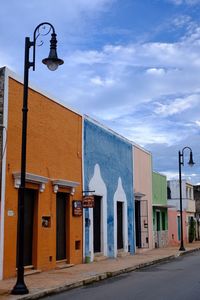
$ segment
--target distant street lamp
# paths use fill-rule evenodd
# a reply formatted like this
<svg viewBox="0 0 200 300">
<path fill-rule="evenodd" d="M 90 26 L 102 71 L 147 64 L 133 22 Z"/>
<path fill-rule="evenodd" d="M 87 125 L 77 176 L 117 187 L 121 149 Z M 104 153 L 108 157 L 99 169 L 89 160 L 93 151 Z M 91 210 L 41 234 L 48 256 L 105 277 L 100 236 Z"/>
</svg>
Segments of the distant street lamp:
<svg viewBox="0 0 200 300">
<path fill-rule="evenodd" d="M 26 151 L 27 129 L 28 98 L 28 91 L 29 69 L 31 66 L 35 72 L 35 55 L 36 41 L 39 36 L 46 36 L 52 31 L 51 35 L 50 46 L 50 50 L 48 58 L 43 59 L 42 62 L 52 71 L 56 70 L 59 66 L 65 62 L 57 57 L 57 42 L 55 30 L 51 24 L 47 22 L 43 22 L 36 27 L 34 31 L 33 38 L 31 42 L 29 37 L 25 37 L 25 50 L 24 73 L 23 101 L 22 115 L 22 133 L 21 156 L 21 181 L 19 190 L 18 203 L 18 220 L 17 251 L 18 255 L 17 264 L 17 281 L 11 292 L 13 294 L 18 295 L 25 294 L 29 293 L 24 281 L 24 207 L 25 193 L 26 171 Z M 31 62 L 29 60 L 29 52 L 31 47 L 33 47 L 33 58 Z M 41 30 L 45 31 L 47 27 L 48 30 L 41 34 Z M 42 41 L 40 47 L 43 43 Z"/>
<path fill-rule="evenodd" d="M 179 156 L 179 179 L 180 197 L 180 206 L 181 228 L 181 244 L 179 250 L 181 251 L 185 251 L 183 237 L 183 225 L 182 208 L 182 184 L 181 169 L 181 165 L 184 165 L 184 151 L 185 149 L 189 149 L 190 151 L 190 158 L 188 163 L 191 167 L 195 164 L 193 160 L 193 155 L 192 150 L 191 148 L 186 146 L 182 149 L 182 153 L 180 150 L 178 154 Z"/>
</svg>

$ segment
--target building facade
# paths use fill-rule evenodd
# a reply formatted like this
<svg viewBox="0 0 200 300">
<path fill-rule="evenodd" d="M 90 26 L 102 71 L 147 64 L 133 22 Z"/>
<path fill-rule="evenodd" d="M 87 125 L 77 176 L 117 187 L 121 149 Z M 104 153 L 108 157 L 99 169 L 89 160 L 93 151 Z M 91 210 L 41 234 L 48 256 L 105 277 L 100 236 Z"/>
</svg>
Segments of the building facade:
<svg viewBox="0 0 200 300">
<path fill-rule="evenodd" d="M 133 147 L 134 183 L 134 191 L 135 213 L 135 225 L 136 247 L 136 251 L 142 251 L 142 249 L 152 249 L 153 245 L 153 239 L 152 234 L 153 230 L 152 221 L 152 158 L 151 153 L 142 148 L 134 143 Z"/>
<path fill-rule="evenodd" d="M 84 190 L 93 194 L 95 203 L 94 208 L 88 208 L 84 209 L 84 229 L 85 251 L 84 255 L 87 260 L 92 261 L 98 257 L 116 257 L 121 254 L 130 252 L 132 255 L 135 251 L 134 228 L 134 212 L 133 189 L 133 168 L 132 145 L 129 141 L 91 119 L 85 116 L 84 123 Z"/>
<path fill-rule="evenodd" d="M 200 185 L 195 185 L 193 188 L 195 204 L 196 208 L 195 216 L 196 218 L 196 240 L 200 240 Z"/>
<path fill-rule="evenodd" d="M 153 183 L 153 235 L 154 247 L 157 248 L 162 247 L 166 247 L 168 244 L 168 215 L 167 194 L 167 181 L 166 176 L 156 172 L 153 172 L 152 185 Z"/>
<path fill-rule="evenodd" d="M 114 257 L 131 254 L 144 249 L 152 249 L 155 244 L 153 239 L 152 196 L 152 160 L 151 153 L 88 117 L 84 117 L 79 113 L 65 106 L 36 88 L 29 86 L 29 105 L 27 139 L 25 206 L 24 247 L 24 265 L 29 272 L 40 271 L 66 267 L 70 264 L 75 264 L 92 261 L 99 258 Z M 23 83 L 16 75 L 6 68 L 0 68 L 0 140 L 1 162 L 0 243 L 0 278 L 7 278 L 16 275 L 17 255 L 17 234 L 19 189 L 20 185 L 22 113 Z M 92 207 L 83 206 L 82 199 L 92 195 L 93 203 Z"/>
<path fill-rule="evenodd" d="M 181 235 L 181 231 L 180 208 L 180 193 L 179 180 L 171 180 L 167 182 L 168 196 L 168 205 L 173 207 L 168 209 L 168 222 L 169 244 L 176 245 L 180 243 Z M 196 212 L 195 203 L 193 189 L 193 185 L 186 181 L 187 180 L 182 180 L 182 205 L 183 227 L 183 240 L 188 243 L 189 239 L 189 226 L 191 218 L 195 218 L 195 210 Z"/>
<path fill-rule="evenodd" d="M 31 86 L 29 92 L 29 105 L 27 139 L 27 159 L 25 201 L 25 219 L 24 234 L 25 238 L 24 253 L 24 264 L 28 270 L 46 270 L 58 267 L 62 264 L 77 264 L 82 262 L 83 243 L 82 238 L 82 216 L 73 215 L 75 202 L 82 199 L 82 116 L 76 112 L 65 107 Z M 15 276 L 16 272 L 17 249 L 18 194 L 20 183 L 21 147 L 21 138 L 23 85 L 20 79 L 6 68 L 1 68 L 0 73 L 0 90 L 1 116 L 0 120 L 1 130 L 1 190 L 0 217 L 0 278 Z"/>
</svg>

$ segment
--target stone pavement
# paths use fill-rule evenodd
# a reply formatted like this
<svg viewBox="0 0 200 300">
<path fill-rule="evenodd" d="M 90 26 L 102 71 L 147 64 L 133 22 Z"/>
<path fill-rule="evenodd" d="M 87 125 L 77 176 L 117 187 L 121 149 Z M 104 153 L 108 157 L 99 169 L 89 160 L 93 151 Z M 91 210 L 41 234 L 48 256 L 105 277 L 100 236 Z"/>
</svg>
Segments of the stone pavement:
<svg viewBox="0 0 200 300">
<path fill-rule="evenodd" d="M 95 282 L 124 273 L 133 271 L 139 268 L 176 258 L 187 253 L 200 250 L 200 241 L 185 245 L 186 251 L 184 252 L 180 252 L 177 247 L 171 247 L 155 249 L 136 254 L 132 256 L 130 255 L 125 256 L 114 259 L 108 259 L 87 264 L 81 264 L 68 268 L 53 270 L 25 276 L 25 281 L 30 294 L 18 296 L 10 295 L 10 292 L 16 281 L 16 278 L 9 279 L 0 281 L 0 300 L 31 299 L 37 299 L 46 295 L 54 294 L 63 291 Z"/>
</svg>

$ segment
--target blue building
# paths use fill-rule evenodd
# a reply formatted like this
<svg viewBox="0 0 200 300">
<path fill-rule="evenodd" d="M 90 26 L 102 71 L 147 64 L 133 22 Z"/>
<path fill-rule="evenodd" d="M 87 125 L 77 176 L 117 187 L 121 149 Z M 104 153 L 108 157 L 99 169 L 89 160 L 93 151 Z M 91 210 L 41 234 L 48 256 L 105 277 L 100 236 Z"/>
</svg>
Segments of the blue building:
<svg viewBox="0 0 200 300">
<path fill-rule="evenodd" d="M 92 119 L 85 117 L 84 122 L 84 191 L 91 191 L 94 196 L 95 204 L 94 208 L 88 208 L 84 209 L 84 224 L 85 257 L 90 257 L 90 261 L 94 260 L 95 255 L 99 255 L 111 257 L 116 257 L 119 253 L 126 252 L 133 254 L 135 250 L 134 229 L 134 208 L 133 175 L 133 148 L 131 142 L 115 133 L 111 130 L 104 127 Z"/>
</svg>

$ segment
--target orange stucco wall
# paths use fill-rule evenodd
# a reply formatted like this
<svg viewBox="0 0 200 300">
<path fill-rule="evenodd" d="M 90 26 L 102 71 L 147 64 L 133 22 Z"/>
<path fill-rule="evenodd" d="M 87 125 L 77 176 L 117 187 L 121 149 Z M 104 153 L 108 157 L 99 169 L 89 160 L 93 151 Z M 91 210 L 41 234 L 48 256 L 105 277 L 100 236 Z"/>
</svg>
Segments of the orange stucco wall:
<svg viewBox="0 0 200 300">
<path fill-rule="evenodd" d="M 147 200 L 148 206 L 148 221 L 149 241 L 149 248 L 153 248 L 153 239 L 152 234 L 153 230 L 152 225 L 152 167 L 151 154 L 140 148 L 136 146 L 133 147 L 134 163 L 134 192 L 137 193 L 141 193 L 145 195 L 142 199 Z"/>
<path fill-rule="evenodd" d="M 70 195 L 68 202 L 67 225 L 67 239 L 68 263 L 82 263 L 82 217 L 74 217 L 72 214 L 72 200 L 77 200 L 82 199 L 82 117 L 74 112 L 69 110 L 36 91 L 29 89 L 29 104 L 27 142 L 27 172 L 47 177 L 51 179 L 60 179 L 73 181 L 81 183 L 76 189 L 74 196 Z M 17 205 L 18 189 L 14 187 L 13 172 L 20 171 L 21 157 L 21 136 L 23 85 L 9 77 L 8 104 L 7 152 L 6 155 L 6 183 L 5 206 L 4 273 L 4 278 L 14 276 L 16 272 L 17 213 Z M 56 195 L 53 191 L 51 180 L 49 180 L 43 193 L 38 191 L 37 204 L 35 208 L 34 227 L 33 260 L 34 268 L 42 270 L 50 269 L 56 267 Z M 42 227 L 42 216 L 51 216 L 51 224 L 50 228 L 46 228 Z M 80 249 L 75 250 L 75 241 L 80 241 Z M 38 189 L 37 184 L 30 184 L 26 186 Z M 14 216 L 8 216 L 8 211 L 14 211 Z"/>
</svg>

